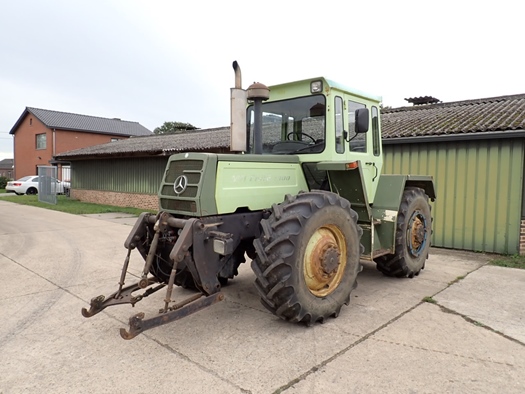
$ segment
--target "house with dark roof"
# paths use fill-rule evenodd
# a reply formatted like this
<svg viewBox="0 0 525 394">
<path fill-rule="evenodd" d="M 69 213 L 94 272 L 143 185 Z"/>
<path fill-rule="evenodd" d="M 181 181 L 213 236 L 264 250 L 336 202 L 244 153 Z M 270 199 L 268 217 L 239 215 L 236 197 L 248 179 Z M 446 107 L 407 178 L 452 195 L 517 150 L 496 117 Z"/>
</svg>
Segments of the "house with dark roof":
<svg viewBox="0 0 525 394">
<path fill-rule="evenodd" d="M 152 135 L 151 131 L 137 122 L 125 121 L 115 118 L 111 119 L 35 108 L 27 106 L 12 128 L 10 132 L 14 137 L 14 177 L 19 178 L 24 176 L 37 174 L 38 166 L 58 165 L 53 160 L 54 156 L 64 152 L 136 136 Z"/>
<path fill-rule="evenodd" d="M 13 169 L 14 162 L 13 164 L 13 159 L 4 159 L 0 161 L 0 177 L 5 177 L 12 180 L 14 172 Z"/>
<path fill-rule="evenodd" d="M 525 253 L 525 223 L 524 172 L 525 142 L 525 94 L 446 103 L 434 103 L 382 110 L 381 116 L 384 160 L 383 172 L 389 174 L 426 174 L 434 176 L 438 199 L 432 204 L 433 230 L 432 245 L 440 247 L 510 254 Z M 168 157 L 173 153 L 188 151 L 225 152 L 229 150 L 229 128 L 218 128 L 183 134 L 142 137 L 62 153 L 56 158 L 71 161 L 73 174 L 72 195 L 80 200 L 153 209 L 157 208 L 157 193 Z"/>
</svg>

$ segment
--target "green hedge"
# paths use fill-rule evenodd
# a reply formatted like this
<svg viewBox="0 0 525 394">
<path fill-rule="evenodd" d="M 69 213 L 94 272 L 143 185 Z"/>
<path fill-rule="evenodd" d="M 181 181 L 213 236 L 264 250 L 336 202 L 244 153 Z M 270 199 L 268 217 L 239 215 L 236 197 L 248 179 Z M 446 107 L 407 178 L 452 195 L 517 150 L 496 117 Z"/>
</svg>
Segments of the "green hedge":
<svg viewBox="0 0 525 394">
<path fill-rule="evenodd" d="M 5 189 L 8 181 L 9 181 L 9 178 L 8 178 L 4 176 L 0 176 L 0 189 Z"/>
</svg>

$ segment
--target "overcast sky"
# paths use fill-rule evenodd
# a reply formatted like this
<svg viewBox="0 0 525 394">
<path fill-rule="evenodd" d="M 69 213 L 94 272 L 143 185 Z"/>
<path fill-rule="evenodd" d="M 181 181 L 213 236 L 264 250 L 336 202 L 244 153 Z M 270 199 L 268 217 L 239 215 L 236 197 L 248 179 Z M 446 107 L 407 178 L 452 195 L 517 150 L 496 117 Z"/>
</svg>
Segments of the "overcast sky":
<svg viewBox="0 0 525 394">
<path fill-rule="evenodd" d="M 524 2 L 503 0 L 495 2 L 467 1 L 351 1 L 238 1 L 84 0 L 0 0 L 0 159 L 13 157 L 11 129 L 27 106 L 73 113 L 135 121 L 152 130 L 167 121 L 188 122 L 200 128 L 218 127 L 229 125 L 229 88 L 235 83 L 231 62 L 236 59 L 241 66 L 244 88 L 256 80 L 268 85 L 318 76 L 324 76 L 360 90 L 382 96 L 384 106 L 405 106 L 404 98 L 431 94 L 444 102 L 525 93 L 523 30 Z"/>
</svg>

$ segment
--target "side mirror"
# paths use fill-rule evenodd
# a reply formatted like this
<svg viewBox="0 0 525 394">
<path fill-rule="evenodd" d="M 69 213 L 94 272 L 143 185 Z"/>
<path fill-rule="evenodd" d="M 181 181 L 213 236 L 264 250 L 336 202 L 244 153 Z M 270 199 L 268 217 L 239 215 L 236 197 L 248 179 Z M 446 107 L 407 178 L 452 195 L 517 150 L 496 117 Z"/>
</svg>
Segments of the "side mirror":
<svg viewBox="0 0 525 394">
<path fill-rule="evenodd" d="M 368 131 L 369 127 L 369 110 L 366 108 L 360 108 L 355 111 L 355 130 L 356 134 L 362 133 L 366 133 Z"/>
</svg>

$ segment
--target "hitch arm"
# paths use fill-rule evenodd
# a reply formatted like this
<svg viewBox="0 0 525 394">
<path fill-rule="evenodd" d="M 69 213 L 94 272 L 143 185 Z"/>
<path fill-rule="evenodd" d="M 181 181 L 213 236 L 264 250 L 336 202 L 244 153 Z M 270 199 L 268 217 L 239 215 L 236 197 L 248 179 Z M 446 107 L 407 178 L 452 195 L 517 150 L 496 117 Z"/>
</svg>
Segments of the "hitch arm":
<svg viewBox="0 0 525 394">
<path fill-rule="evenodd" d="M 220 292 L 207 296 L 200 294 L 191 297 L 177 305 L 170 307 L 171 311 L 152 318 L 144 320 L 144 313 L 140 313 L 130 317 L 129 322 L 130 328 L 128 332 L 123 328 L 120 329 L 121 338 L 128 340 L 149 329 L 153 328 L 178 320 L 212 305 L 224 299 L 224 295 Z"/>
<path fill-rule="evenodd" d="M 82 308 L 82 315 L 87 318 L 92 316 L 100 312 L 110 306 L 129 303 L 133 306 L 142 299 L 166 286 L 163 283 L 153 288 L 148 289 L 142 294 L 136 296 L 132 296 L 132 293 L 141 289 L 140 285 L 137 282 L 136 284 L 130 285 L 120 289 L 116 292 L 112 294 L 106 299 L 104 295 L 101 295 L 92 299 L 91 298 L 90 309 Z M 150 285 L 159 282 L 154 278 L 148 278 L 146 282 Z"/>
</svg>

